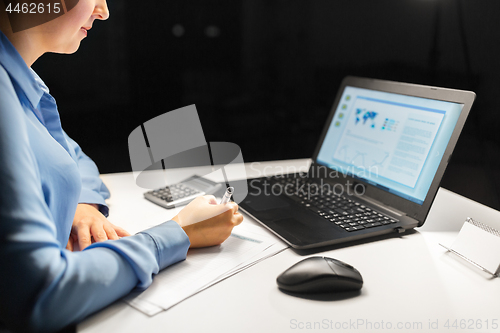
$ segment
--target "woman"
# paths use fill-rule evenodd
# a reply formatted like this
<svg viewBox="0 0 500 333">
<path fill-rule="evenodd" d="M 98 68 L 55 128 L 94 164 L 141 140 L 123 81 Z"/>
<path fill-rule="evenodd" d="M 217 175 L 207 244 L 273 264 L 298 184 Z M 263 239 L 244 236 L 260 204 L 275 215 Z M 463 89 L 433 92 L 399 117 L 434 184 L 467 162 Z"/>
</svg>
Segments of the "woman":
<svg viewBox="0 0 500 333">
<path fill-rule="evenodd" d="M 0 322 L 15 330 L 56 330 L 84 318 L 130 292 L 134 287 L 145 288 L 151 283 L 153 274 L 178 261 L 185 259 L 188 248 L 220 244 L 229 236 L 233 227 L 242 222 L 243 217 L 237 212 L 237 204 L 215 205 L 214 197 L 208 196 L 196 199 L 170 221 L 132 236 L 106 219 L 108 209 L 104 201 L 110 194 L 99 178 L 96 166 L 62 130 L 56 105 L 46 86 L 29 67 L 46 52 L 67 53 L 75 52 L 95 20 L 106 20 L 109 15 L 106 0 L 81 0 L 67 13 L 43 24 L 15 33 L 9 23 L 4 0 L 0 1 L 0 257 Z M 71 252 L 74 241 L 78 243 L 81 252 Z"/>
</svg>

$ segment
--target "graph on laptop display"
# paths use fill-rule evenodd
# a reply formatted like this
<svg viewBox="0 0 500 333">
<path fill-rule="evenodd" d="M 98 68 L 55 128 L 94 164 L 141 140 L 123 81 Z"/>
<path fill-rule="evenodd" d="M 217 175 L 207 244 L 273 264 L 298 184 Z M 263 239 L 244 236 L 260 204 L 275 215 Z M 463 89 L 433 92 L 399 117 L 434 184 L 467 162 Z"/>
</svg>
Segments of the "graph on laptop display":
<svg viewBox="0 0 500 333">
<path fill-rule="evenodd" d="M 360 178 L 389 191 L 418 203 L 422 203 L 424 199 L 462 109 L 462 104 L 441 101 L 351 87 L 346 87 L 317 158 L 318 163 Z"/>
</svg>

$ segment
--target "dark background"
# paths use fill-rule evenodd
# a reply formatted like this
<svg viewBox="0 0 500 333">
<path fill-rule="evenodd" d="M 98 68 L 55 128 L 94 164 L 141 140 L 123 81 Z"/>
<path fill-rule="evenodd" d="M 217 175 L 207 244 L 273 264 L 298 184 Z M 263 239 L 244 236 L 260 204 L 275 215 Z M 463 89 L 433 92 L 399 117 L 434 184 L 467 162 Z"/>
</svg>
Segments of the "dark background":
<svg viewBox="0 0 500 333">
<path fill-rule="evenodd" d="M 37 61 L 33 67 L 46 82 L 58 103 L 64 128 L 97 163 L 102 173 L 130 171 L 127 141 L 129 133 L 143 122 L 171 110 L 196 103 L 207 141 L 232 141 L 241 147 L 246 162 L 311 157 L 342 77 L 352 75 L 471 90 L 477 92 L 477 98 L 441 186 L 499 210 L 500 162 L 500 113 L 498 109 L 500 78 L 500 0 L 348 0 L 195 0 L 149 1 L 143 5 L 131 0 L 109 1 L 110 19 L 106 22 L 97 21 L 77 53 L 71 56 L 50 54 Z"/>
</svg>

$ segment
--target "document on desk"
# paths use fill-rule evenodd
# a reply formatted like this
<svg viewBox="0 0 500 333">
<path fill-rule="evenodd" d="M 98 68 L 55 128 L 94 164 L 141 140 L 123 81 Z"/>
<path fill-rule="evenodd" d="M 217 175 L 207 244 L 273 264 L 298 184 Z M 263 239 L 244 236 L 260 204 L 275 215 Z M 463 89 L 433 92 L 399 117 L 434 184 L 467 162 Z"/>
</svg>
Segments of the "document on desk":
<svg viewBox="0 0 500 333">
<path fill-rule="evenodd" d="M 154 277 L 152 285 L 144 291 L 133 293 L 125 298 L 126 302 L 136 309 L 148 315 L 152 316 L 173 306 L 195 294 L 257 263 L 286 249 L 288 246 L 274 236 L 264 232 L 258 227 L 251 225 L 240 225 L 234 229 L 232 234 L 224 243 L 219 246 L 197 249 L 190 249 L 186 260 L 173 265 L 167 268 Z"/>
</svg>

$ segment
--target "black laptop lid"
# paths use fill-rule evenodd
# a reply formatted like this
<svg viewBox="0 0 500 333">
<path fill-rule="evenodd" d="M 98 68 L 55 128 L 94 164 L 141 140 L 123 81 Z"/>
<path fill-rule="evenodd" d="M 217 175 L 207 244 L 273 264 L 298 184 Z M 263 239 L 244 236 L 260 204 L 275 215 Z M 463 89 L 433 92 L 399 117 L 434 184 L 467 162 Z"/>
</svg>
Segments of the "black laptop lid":
<svg viewBox="0 0 500 333">
<path fill-rule="evenodd" d="M 326 167 L 330 174 L 330 178 L 341 178 L 354 184 L 360 183 L 365 186 L 357 188 L 357 192 L 403 212 L 423 223 L 436 194 L 441 180 L 475 97 L 473 92 L 363 78 L 347 77 L 343 81 L 313 157 L 314 164 Z"/>
</svg>

